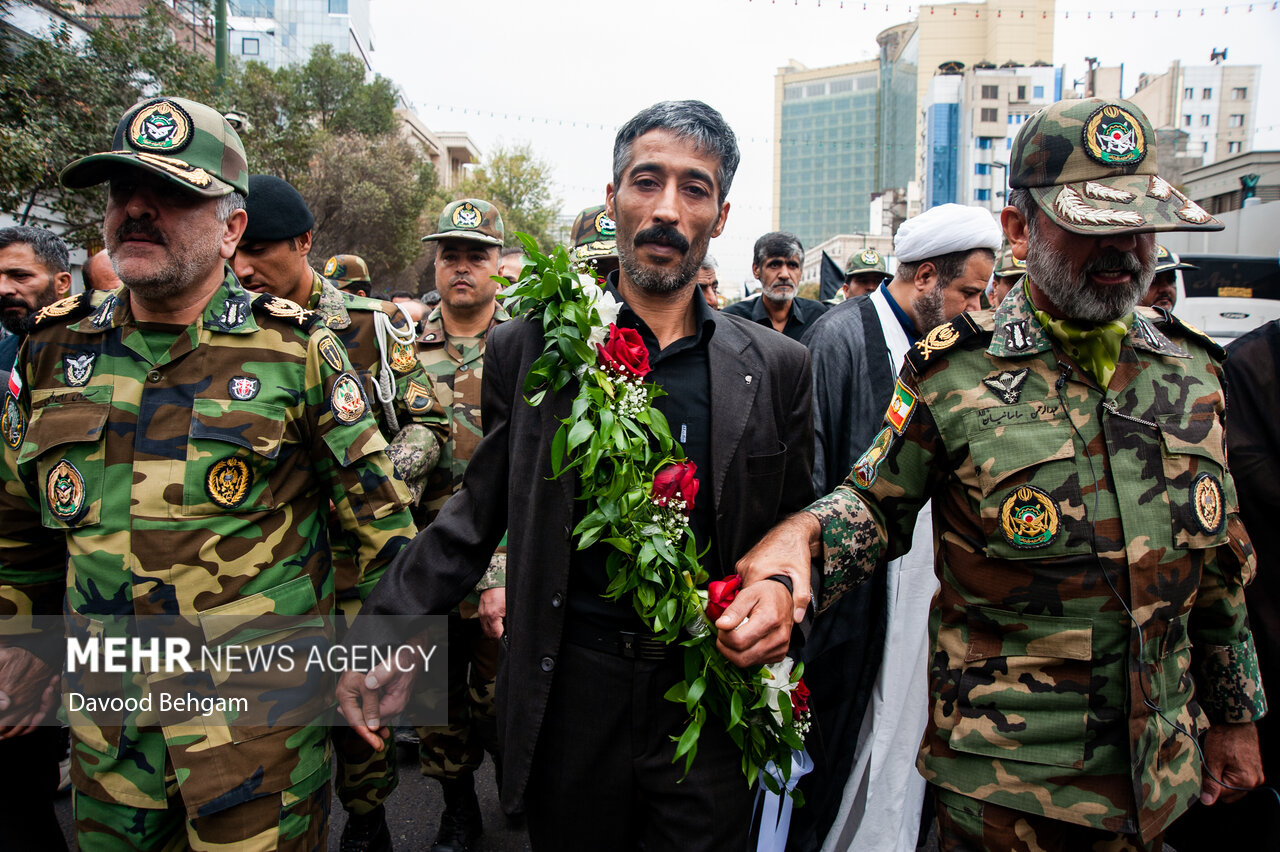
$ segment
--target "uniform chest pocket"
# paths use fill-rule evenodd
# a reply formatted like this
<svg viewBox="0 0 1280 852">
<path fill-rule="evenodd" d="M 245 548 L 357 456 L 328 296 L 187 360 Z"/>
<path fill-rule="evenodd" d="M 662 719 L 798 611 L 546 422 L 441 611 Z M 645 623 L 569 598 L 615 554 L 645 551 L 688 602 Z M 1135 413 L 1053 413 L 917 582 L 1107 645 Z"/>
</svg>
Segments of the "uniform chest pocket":
<svg viewBox="0 0 1280 852">
<path fill-rule="evenodd" d="M 950 736 L 950 747 L 958 751 L 1032 763 L 1076 767 L 1083 766 L 1091 672 L 1092 622 L 1086 618 L 1038 616 L 972 606 L 968 615 L 969 640 L 957 698 L 957 720 Z"/>
<path fill-rule="evenodd" d="M 1174 546 L 1179 549 L 1216 547 L 1226 542 L 1226 519 L 1237 503 L 1232 484 L 1226 473 L 1223 426 L 1214 411 L 1194 411 L 1187 413 L 1156 416 L 1162 447 L 1162 467 L 1165 479 L 1164 499 L 1169 502 Z"/>
<path fill-rule="evenodd" d="M 38 491 L 43 525 L 48 528 L 67 529 L 92 526 L 100 523 L 105 474 L 105 430 L 111 406 L 108 388 L 101 388 L 108 394 L 103 401 L 91 400 L 86 393 L 82 402 L 35 404 L 19 458 L 20 465 L 36 461 Z"/>
<path fill-rule="evenodd" d="M 273 510 L 276 505 L 270 482 L 270 475 L 280 454 L 285 434 L 285 408 L 277 405 L 213 399 L 195 399 L 188 441 L 183 484 L 183 516 L 200 516 Z"/>
<path fill-rule="evenodd" d="M 970 439 L 970 449 L 980 500 L 980 516 L 986 537 L 988 556 L 1006 559 L 1040 559 L 1089 552 L 1088 535 L 1072 537 L 1067 527 L 1073 511 L 1081 507 L 1081 493 L 1075 461 L 1076 452 L 1071 427 L 1066 421 L 1015 422 L 976 432 Z"/>
</svg>

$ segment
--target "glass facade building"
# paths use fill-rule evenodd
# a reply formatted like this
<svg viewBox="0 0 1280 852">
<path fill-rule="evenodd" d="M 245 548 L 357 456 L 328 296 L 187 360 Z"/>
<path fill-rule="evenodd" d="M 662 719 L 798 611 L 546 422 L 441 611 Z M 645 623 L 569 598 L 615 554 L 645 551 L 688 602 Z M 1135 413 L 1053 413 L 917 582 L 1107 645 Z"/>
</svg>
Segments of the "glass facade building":
<svg viewBox="0 0 1280 852">
<path fill-rule="evenodd" d="M 305 62 L 316 45 L 324 43 L 332 45 L 336 53 L 355 55 L 367 68 L 371 68 L 370 53 L 372 49 L 368 0 L 229 0 L 230 28 L 229 53 L 246 61 L 255 60 L 274 68 Z"/>
</svg>

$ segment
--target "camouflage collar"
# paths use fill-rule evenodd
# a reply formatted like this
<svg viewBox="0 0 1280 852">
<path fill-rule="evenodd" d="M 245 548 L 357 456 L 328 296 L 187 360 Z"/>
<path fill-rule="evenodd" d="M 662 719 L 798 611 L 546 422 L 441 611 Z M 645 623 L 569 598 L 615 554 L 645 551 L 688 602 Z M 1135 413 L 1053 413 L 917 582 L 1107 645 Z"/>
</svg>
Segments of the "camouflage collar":
<svg viewBox="0 0 1280 852">
<path fill-rule="evenodd" d="M 313 294 L 309 307 L 317 313 L 328 328 L 341 330 L 350 326 L 351 321 L 342 292 L 330 281 L 325 279 L 313 270 L 314 277 Z M 318 297 L 314 293 L 318 289 Z"/>
<path fill-rule="evenodd" d="M 438 304 L 422 322 L 423 333 L 419 338 L 419 343 L 426 347 L 445 345 L 446 339 L 441 308 Z M 491 322 L 485 334 L 496 325 L 511 319 L 500 302 L 496 306 Z"/>
<path fill-rule="evenodd" d="M 203 327 L 220 332 L 241 334 L 256 331 L 258 327 L 253 317 L 251 307 L 253 295 L 243 288 L 228 267 L 222 284 L 213 294 L 201 315 L 200 322 Z M 109 292 L 98 292 L 91 295 L 92 310 L 88 315 L 68 327 L 73 331 L 92 334 L 127 325 L 133 321 L 128 287 L 121 287 Z"/>
<path fill-rule="evenodd" d="M 994 333 L 987 350 L 988 354 L 1002 358 L 1022 358 L 1053 350 L 1052 339 L 1035 317 L 1035 312 L 1026 291 L 1025 275 L 1008 293 L 994 313 Z M 1162 333 L 1151 320 L 1160 314 L 1137 308 L 1125 339 L 1134 348 L 1165 356 L 1184 358 L 1189 357 L 1189 353 Z"/>
</svg>

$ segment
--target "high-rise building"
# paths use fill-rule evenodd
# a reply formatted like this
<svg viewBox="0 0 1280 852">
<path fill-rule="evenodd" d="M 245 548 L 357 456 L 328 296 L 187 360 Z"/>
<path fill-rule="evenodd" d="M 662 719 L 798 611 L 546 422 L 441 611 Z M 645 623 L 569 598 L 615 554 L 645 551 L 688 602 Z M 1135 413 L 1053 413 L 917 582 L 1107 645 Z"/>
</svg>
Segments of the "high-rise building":
<svg viewBox="0 0 1280 852">
<path fill-rule="evenodd" d="M 315 46 L 326 43 L 333 46 L 335 53 L 352 55 L 360 59 L 367 69 L 372 68 L 370 55 L 373 49 L 369 9 L 370 0 L 229 0 L 229 55 L 246 61 L 255 59 L 273 69 L 305 62 Z"/>
<path fill-rule="evenodd" d="M 1199 158 L 1200 163 L 1188 163 L 1190 169 L 1251 151 L 1255 127 L 1260 67 L 1232 65 L 1184 66 L 1175 60 L 1163 74 L 1140 74 L 1137 90 L 1128 98 L 1145 112 L 1156 130 L 1175 129 L 1187 133 L 1186 158 Z"/>
</svg>

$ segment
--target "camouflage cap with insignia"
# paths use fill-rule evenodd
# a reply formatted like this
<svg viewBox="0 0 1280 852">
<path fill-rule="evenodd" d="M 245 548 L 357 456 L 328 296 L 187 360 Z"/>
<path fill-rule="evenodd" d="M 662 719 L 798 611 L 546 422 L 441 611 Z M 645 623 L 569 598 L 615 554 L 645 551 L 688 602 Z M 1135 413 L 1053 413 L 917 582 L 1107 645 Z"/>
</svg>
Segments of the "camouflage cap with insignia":
<svg viewBox="0 0 1280 852">
<path fill-rule="evenodd" d="M 188 191 L 209 198 L 225 196 L 235 190 L 247 196 L 249 176 L 244 148 L 236 132 L 221 113 L 206 105 L 182 98 L 160 97 L 150 99 L 130 109 L 117 125 L 111 151 L 92 154 L 72 162 L 60 174 L 61 184 L 72 189 L 84 188 L 108 181 L 125 167 L 138 168 L 160 176 Z"/>
<path fill-rule="evenodd" d="M 998 278 L 1021 276 L 1026 272 L 1026 262 L 1014 257 L 1006 238 L 1005 243 L 1000 255 L 999 261 L 993 274 Z"/>
<path fill-rule="evenodd" d="M 887 273 L 886 262 L 884 256 L 874 249 L 868 248 L 851 255 L 846 264 L 844 272 L 846 276 L 866 272 L 876 272 Z"/>
<path fill-rule="evenodd" d="M 1156 260 L 1155 273 L 1184 269 L 1197 270 L 1198 266 L 1191 264 L 1182 262 L 1180 258 L 1177 254 L 1172 252 L 1163 245 L 1157 244 L 1156 249 Z"/>
<path fill-rule="evenodd" d="M 575 219 L 570 232 L 572 240 L 571 257 L 575 260 L 590 260 L 603 257 L 617 257 L 616 226 L 614 222 L 607 214 L 605 205 L 596 205 L 582 210 Z"/>
<path fill-rule="evenodd" d="M 464 199 L 450 203 L 445 207 L 440 216 L 438 224 L 438 232 L 423 237 L 422 241 L 435 241 L 445 239 L 459 239 L 475 241 L 491 245 L 502 246 L 504 237 L 504 226 L 497 208 L 490 203 L 477 199 Z"/>
<path fill-rule="evenodd" d="M 1158 232 L 1176 230 L 1221 230 L 1225 226 L 1157 173 L 1156 138 L 1149 120 L 1139 108 L 1125 100 L 1073 99 L 1057 102 L 1032 115 L 1022 126 L 1012 144 L 1009 172 L 1009 187 L 1027 189 L 1045 214 L 1062 228 L 1078 234 Z"/>
<path fill-rule="evenodd" d="M 339 289 L 344 289 L 353 284 L 360 283 L 371 284 L 371 278 L 366 262 L 359 256 L 352 254 L 343 254 L 330 257 L 323 268 L 323 276 L 333 281 Z"/>
</svg>

